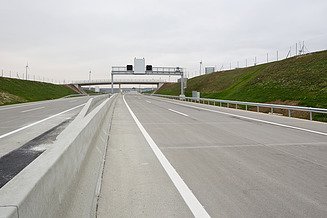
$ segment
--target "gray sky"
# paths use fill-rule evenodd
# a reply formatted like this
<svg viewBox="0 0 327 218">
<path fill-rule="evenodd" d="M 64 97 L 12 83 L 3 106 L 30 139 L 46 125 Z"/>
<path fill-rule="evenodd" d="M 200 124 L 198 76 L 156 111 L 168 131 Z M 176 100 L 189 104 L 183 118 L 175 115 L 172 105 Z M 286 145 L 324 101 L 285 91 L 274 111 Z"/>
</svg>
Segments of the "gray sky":
<svg viewBox="0 0 327 218">
<path fill-rule="evenodd" d="M 217 65 L 219 69 L 223 63 L 226 69 L 231 61 L 234 67 L 237 61 L 243 66 L 247 57 L 249 64 L 253 64 L 254 55 L 258 57 L 258 62 L 264 62 L 268 51 L 271 60 L 276 58 L 276 50 L 280 51 L 280 57 L 285 57 L 290 46 L 304 40 L 310 51 L 327 49 L 327 0 L 321 0 L 163 0 L 159 1 L 151 0 L 95 0 L 91 1 L 77 0 L 0 0 L 0 70 L 24 73 L 26 61 L 30 61 L 30 73 L 55 79 L 78 80 L 88 78 L 88 71 L 92 69 L 92 77 L 98 79 L 108 77 L 112 65 L 124 65 L 133 63 L 133 57 L 145 57 L 147 63 L 156 66 L 177 66 L 186 67 L 191 74 L 199 70 L 199 60 L 203 60 L 204 65 Z"/>
</svg>

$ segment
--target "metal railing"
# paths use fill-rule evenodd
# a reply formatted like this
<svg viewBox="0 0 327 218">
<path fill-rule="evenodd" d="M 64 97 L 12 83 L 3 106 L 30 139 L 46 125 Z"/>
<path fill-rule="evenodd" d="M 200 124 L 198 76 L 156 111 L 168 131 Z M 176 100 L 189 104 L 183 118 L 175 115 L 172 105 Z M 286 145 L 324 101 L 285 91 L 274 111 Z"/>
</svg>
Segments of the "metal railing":
<svg viewBox="0 0 327 218">
<path fill-rule="evenodd" d="M 113 81 L 116 83 L 132 82 L 139 83 L 163 83 L 167 82 L 167 79 L 132 79 L 118 78 Z M 95 80 L 80 80 L 72 81 L 71 84 L 81 84 L 104 83 L 111 83 L 111 79 L 99 79 Z"/>
<path fill-rule="evenodd" d="M 256 107 L 256 111 L 260 113 L 260 108 L 270 108 L 270 113 L 274 113 L 274 110 L 277 109 L 287 110 L 288 112 L 288 116 L 292 118 L 292 111 L 301 111 L 308 112 L 310 120 L 313 120 L 313 113 L 327 114 L 327 109 L 323 108 L 316 108 L 310 107 L 296 106 L 286 105 L 272 104 L 264 103 L 246 102 L 240 101 L 224 100 L 216 99 L 202 98 L 186 97 L 176 96 L 166 95 L 152 94 L 152 96 L 156 96 L 161 97 L 178 100 L 184 101 L 195 102 L 206 104 L 211 104 L 215 106 L 218 106 L 223 107 L 224 105 L 229 108 L 231 105 L 235 105 L 236 110 L 237 109 L 242 109 L 238 107 L 241 106 L 245 106 L 245 107 L 246 112 L 250 107 Z"/>
</svg>

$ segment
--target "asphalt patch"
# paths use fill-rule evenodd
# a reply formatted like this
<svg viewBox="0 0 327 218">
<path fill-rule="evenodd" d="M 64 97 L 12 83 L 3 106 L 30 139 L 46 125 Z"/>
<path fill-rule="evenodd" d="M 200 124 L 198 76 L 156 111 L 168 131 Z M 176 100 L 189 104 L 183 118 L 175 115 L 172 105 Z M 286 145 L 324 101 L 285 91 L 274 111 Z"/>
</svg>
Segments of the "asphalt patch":
<svg viewBox="0 0 327 218">
<path fill-rule="evenodd" d="M 0 158 L 0 189 L 8 182 L 13 178 L 34 160 L 46 150 L 46 146 L 38 147 L 41 145 L 45 145 L 50 146 L 56 138 L 66 127 L 74 118 L 74 117 L 63 122 L 26 143 L 20 147 L 1 157 Z"/>
</svg>

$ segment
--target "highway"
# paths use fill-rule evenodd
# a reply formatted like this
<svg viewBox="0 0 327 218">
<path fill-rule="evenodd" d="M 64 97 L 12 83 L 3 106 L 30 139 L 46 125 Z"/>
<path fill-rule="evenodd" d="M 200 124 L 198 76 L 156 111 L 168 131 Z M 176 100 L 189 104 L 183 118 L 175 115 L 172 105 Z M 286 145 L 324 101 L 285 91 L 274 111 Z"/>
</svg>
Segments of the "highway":
<svg viewBox="0 0 327 218">
<path fill-rule="evenodd" d="M 5 106 L 0 106 L 0 157 L 17 148 L 23 145 L 29 141 L 56 126 L 68 119 L 74 116 L 79 112 L 90 97 L 86 96 L 87 97 L 65 98 L 61 99 L 28 103 Z"/>
<path fill-rule="evenodd" d="M 298 119 L 218 107 L 141 95 L 126 94 L 118 96 L 113 117 L 98 207 L 98 217 L 213 217 L 327 217 L 327 124 Z"/>
</svg>

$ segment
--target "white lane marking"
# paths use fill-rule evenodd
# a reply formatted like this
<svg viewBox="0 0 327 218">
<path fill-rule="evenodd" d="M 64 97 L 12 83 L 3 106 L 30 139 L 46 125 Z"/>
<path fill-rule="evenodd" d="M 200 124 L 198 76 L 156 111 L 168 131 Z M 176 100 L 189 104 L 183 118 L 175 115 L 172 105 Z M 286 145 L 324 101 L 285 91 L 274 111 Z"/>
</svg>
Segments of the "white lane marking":
<svg viewBox="0 0 327 218">
<path fill-rule="evenodd" d="M 39 103 L 28 103 L 21 105 L 6 107 L 7 106 L 2 106 L 0 107 L 0 111 L 5 110 L 13 109 L 22 107 L 33 106 L 38 105 L 43 103 L 45 102 L 41 102 Z"/>
<path fill-rule="evenodd" d="M 43 104 L 55 102 L 60 101 L 66 101 L 67 99 L 60 98 L 60 99 L 44 100 L 45 101 L 35 102 L 20 103 L 17 105 L 11 106 L 13 105 L 0 106 L 0 111 L 4 110 L 8 110 L 22 107 L 33 106 Z M 79 98 L 85 98 L 83 97 L 76 97 Z"/>
<path fill-rule="evenodd" d="M 210 217 L 206 210 L 204 208 L 186 184 L 164 155 L 158 147 L 151 137 L 144 128 L 127 103 L 125 99 L 125 96 L 123 96 L 123 99 L 126 106 L 134 120 L 137 125 L 153 151 L 159 161 L 163 167 L 173 183 L 177 189 L 187 205 L 195 217 Z"/>
<path fill-rule="evenodd" d="M 249 120 L 260 122 L 273 125 L 279 126 L 287 128 L 295 129 L 297 130 L 304 131 L 321 135 L 327 136 L 327 133 L 313 130 L 308 129 L 299 127 L 282 124 L 264 120 L 259 119 L 255 118 L 245 117 L 247 116 L 238 115 L 226 112 L 224 112 L 213 110 L 206 108 L 199 107 L 186 104 L 177 103 L 177 102 L 166 101 L 164 102 L 169 102 L 175 104 L 185 106 L 187 107 L 199 109 L 216 113 L 232 116 Z"/>
<path fill-rule="evenodd" d="M 171 109 L 168 109 L 168 110 L 176 113 L 184 116 L 188 117 L 188 115 L 184 113 Z"/>
<path fill-rule="evenodd" d="M 27 112 L 41 109 L 46 108 L 44 107 L 38 107 L 40 108 L 35 108 L 22 111 L 20 112 L 23 113 Z"/>
<path fill-rule="evenodd" d="M 1 139 L 8 136 L 21 131 L 28 128 L 43 122 L 47 120 L 51 119 L 65 113 L 73 110 L 85 105 L 86 103 L 79 105 L 69 109 L 61 112 L 59 113 L 46 118 L 33 123 L 22 127 L 20 128 L 7 133 L 0 136 L 0 140 Z"/>
<path fill-rule="evenodd" d="M 151 102 L 147 100 L 146 101 L 146 102 L 151 104 Z"/>
<path fill-rule="evenodd" d="M 309 147 L 314 146 L 318 147 L 321 146 L 325 147 L 327 144 L 326 142 L 315 142 L 311 143 L 282 143 L 262 144 L 245 144 L 225 145 L 214 145 L 194 146 L 173 146 L 161 147 L 161 149 L 197 149 L 224 148 L 240 148 L 245 147 L 243 148 L 252 147 L 262 147 L 266 146 L 271 147 Z"/>
</svg>

